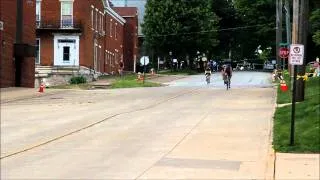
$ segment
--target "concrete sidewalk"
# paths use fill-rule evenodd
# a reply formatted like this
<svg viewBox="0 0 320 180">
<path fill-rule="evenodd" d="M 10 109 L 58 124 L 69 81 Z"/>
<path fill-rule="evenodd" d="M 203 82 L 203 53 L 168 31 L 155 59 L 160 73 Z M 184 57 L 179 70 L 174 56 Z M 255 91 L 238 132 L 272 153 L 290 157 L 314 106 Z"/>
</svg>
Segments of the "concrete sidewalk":
<svg viewBox="0 0 320 180">
<path fill-rule="evenodd" d="M 320 173 L 319 175 L 320 168 L 319 163 L 320 165 L 320 154 L 304 154 L 284 153 L 276 153 L 275 168 L 275 179 L 277 180 L 290 179 L 299 179 L 304 180 L 308 179 L 313 180 L 319 180 L 320 178 Z"/>
<path fill-rule="evenodd" d="M 64 91 L 66 91 L 66 89 L 45 89 L 43 93 L 38 92 L 38 90 L 37 88 L 33 88 L 15 87 L 11 87 L 7 88 L 2 88 L 0 89 L 1 95 L 1 103 L 4 103 L 12 101 L 25 99 L 42 96 L 50 95 Z"/>
</svg>

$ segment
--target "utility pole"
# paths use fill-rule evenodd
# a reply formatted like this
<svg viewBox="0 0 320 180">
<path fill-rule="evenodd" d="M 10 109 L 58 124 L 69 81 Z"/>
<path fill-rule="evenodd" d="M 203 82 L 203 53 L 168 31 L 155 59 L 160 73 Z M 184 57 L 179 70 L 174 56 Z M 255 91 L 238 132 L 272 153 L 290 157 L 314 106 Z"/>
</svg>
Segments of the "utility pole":
<svg viewBox="0 0 320 180">
<path fill-rule="evenodd" d="M 292 43 L 295 44 L 303 44 L 305 49 L 305 55 L 306 53 L 307 38 L 308 26 L 308 18 L 309 4 L 309 0 L 293 0 L 293 15 L 292 36 Z M 304 101 L 305 91 L 305 83 L 303 79 L 299 78 L 296 83 L 296 93 L 294 94 L 297 102 L 299 102 Z M 302 65 L 298 67 L 294 70 L 297 70 L 297 74 L 302 77 L 305 73 L 305 65 Z M 306 54 L 304 57 L 305 57 L 306 60 Z M 304 63 L 306 62 L 304 59 Z"/>
<path fill-rule="evenodd" d="M 278 69 L 281 65 L 281 59 L 279 55 L 279 52 L 280 44 L 282 41 L 282 0 L 276 0 L 276 53 L 277 65 Z"/>
</svg>

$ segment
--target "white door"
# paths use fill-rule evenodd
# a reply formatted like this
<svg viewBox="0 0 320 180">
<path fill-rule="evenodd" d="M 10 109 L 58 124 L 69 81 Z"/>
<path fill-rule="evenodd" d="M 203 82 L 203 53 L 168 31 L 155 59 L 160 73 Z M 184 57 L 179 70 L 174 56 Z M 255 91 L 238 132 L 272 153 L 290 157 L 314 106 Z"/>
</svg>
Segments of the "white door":
<svg viewBox="0 0 320 180">
<path fill-rule="evenodd" d="M 78 43 L 76 39 L 58 38 L 57 39 L 55 47 L 55 60 L 54 65 L 71 66 L 78 66 L 79 64 L 79 50 Z"/>
</svg>

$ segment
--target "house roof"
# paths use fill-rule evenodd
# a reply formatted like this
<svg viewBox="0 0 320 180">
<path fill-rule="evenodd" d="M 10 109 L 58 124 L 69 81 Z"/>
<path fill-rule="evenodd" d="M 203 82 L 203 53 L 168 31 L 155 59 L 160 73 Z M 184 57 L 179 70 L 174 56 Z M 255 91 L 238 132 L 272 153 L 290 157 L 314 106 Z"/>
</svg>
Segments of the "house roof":
<svg viewBox="0 0 320 180">
<path fill-rule="evenodd" d="M 138 9 L 135 7 L 115 7 L 111 8 L 114 9 L 120 16 L 125 17 L 134 17 L 138 15 Z"/>
<path fill-rule="evenodd" d="M 106 12 L 121 23 L 122 25 L 127 21 L 123 18 L 118 14 L 110 7 L 110 3 L 109 0 L 102 0 L 104 5 L 105 11 Z"/>
</svg>

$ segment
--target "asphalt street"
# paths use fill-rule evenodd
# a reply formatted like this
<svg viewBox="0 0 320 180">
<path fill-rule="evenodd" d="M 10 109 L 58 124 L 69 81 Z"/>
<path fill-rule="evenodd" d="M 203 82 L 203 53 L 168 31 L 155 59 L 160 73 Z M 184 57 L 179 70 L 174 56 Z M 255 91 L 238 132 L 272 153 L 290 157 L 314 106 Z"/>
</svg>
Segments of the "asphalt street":
<svg viewBox="0 0 320 180">
<path fill-rule="evenodd" d="M 204 81 L 204 75 L 191 76 L 168 83 L 166 87 L 101 90 L 79 90 L 62 92 L 45 96 L 13 101 L 1 104 L 1 179 L 81 179 L 215 179 L 265 179 L 268 175 L 268 156 L 270 144 L 270 132 L 275 100 L 275 90 L 271 85 L 271 74 L 267 73 L 249 72 L 251 73 L 235 73 L 232 79 L 231 89 L 226 91 L 218 74 L 213 76 L 212 84 L 206 85 Z"/>
</svg>

